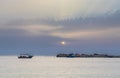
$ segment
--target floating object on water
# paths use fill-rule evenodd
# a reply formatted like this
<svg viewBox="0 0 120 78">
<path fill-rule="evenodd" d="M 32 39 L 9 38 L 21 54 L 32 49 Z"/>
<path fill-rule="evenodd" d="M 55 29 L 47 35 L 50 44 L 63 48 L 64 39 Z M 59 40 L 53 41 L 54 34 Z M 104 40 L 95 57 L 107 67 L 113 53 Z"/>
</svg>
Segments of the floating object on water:
<svg viewBox="0 0 120 78">
<path fill-rule="evenodd" d="M 26 54 L 21 54 L 17 57 L 20 58 L 32 58 L 33 56 L 34 55 Z"/>
</svg>

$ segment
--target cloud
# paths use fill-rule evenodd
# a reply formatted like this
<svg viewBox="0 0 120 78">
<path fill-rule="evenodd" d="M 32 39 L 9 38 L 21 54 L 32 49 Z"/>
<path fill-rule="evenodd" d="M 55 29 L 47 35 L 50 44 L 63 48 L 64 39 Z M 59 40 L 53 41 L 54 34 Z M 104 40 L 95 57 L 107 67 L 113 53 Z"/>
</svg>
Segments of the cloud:
<svg viewBox="0 0 120 78">
<path fill-rule="evenodd" d="M 81 31 L 73 31 L 69 32 L 71 31 L 67 32 L 62 33 L 64 32 L 53 32 L 51 35 L 63 38 L 67 38 L 70 39 L 68 38 L 73 39 L 92 39 L 101 38 L 99 39 L 104 38 L 114 38 L 119 37 L 120 39 L 120 35 L 117 33 L 120 33 L 120 27 L 116 28 L 114 28 L 106 29 L 102 30 L 104 29 L 100 30 L 95 30 Z"/>
<path fill-rule="evenodd" d="M 58 27 L 54 26 L 50 26 L 40 25 L 31 25 L 33 26 L 29 26 L 21 27 L 21 29 L 22 29 L 28 32 L 26 33 L 29 35 L 35 35 L 39 36 L 44 35 L 49 35 L 52 31 L 56 31 L 62 28 L 61 26 L 56 26 Z"/>
<path fill-rule="evenodd" d="M 120 17 L 120 12 L 118 11 L 117 11 L 114 13 L 109 15 L 105 15 L 94 17 L 83 18 L 67 19 L 58 20 L 52 19 L 39 19 L 41 18 L 33 19 L 26 19 L 12 20 L 8 22 L 1 24 L 0 28 L 2 31 L 4 30 L 10 33 L 17 30 L 20 31 L 16 33 L 17 35 L 17 33 L 22 35 L 33 36 L 40 36 L 44 35 L 49 36 L 53 36 L 63 38 L 69 38 L 73 39 L 86 38 L 90 38 L 99 37 L 99 36 L 104 38 L 106 36 L 110 36 L 110 34 L 113 34 L 117 32 L 118 34 L 118 30 L 115 30 L 120 28 L 120 21 L 119 23 Z M 1 34 L 3 34 L 7 33 L 5 32 L 3 33 Z M 13 35 L 12 33 L 11 35 Z M 116 36 L 118 36 L 117 34 Z M 106 34 L 108 35 L 105 35 Z M 112 35 L 111 36 L 112 38 Z"/>
<path fill-rule="evenodd" d="M 26 49 L 39 49 L 48 47 L 51 48 L 51 47 L 55 48 L 61 47 L 58 43 L 61 41 L 65 41 L 70 44 L 63 47 L 65 47 L 76 48 L 76 47 L 80 48 L 97 49 L 115 49 L 119 50 L 120 43 L 120 35 L 119 37 L 120 29 L 120 9 L 119 4 L 120 6 L 120 0 L 44 0 L 46 1 L 40 0 L 0 0 L 0 49 L 15 49 L 19 48 Z"/>
<path fill-rule="evenodd" d="M 111 13 L 117 10 L 120 10 L 119 5 L 120 5 L 120 1 L 118 0 L 91 0 L 93 1 L 89 0 L 56 0 L 58 1 L 54 0 L 44 0 L 46 1 L 40 0 L 14 0 L 8 1 L 10 0 L 3 1 L 1 0 L 0 3 L 0 18 L 5 20 L 6 19 L 10 19 L 8 20 L 19 18 L 29 19 L 32 18 L 54 18 L 58 20 L 59 19 L 64 19 L 80 17 L 86 17 L 102 15 L 109 12 L 110 13 Z"/>
<path fill-rule="evenodd" d="M 62 26 L 52 26 L 48 25 L 50 26 L 44 25 L 37 25 L 31 24 L 33 25 L 29 25 L 23 26 L 25 25 L 17 26 L 6 26 L 8 27 L 4 26 L 1 26 L 0 28 L 1 32 L 0 30 L 1 34 L 0 35 L 8 35 L 6 36 L 11 35 L 16 35 L 21 36 L 19 35 L 28 36 L 40 36 L 44 35 L 42 36 L 47 35 L 49 36 L 52 31 L 56 31 L 62 28 Z"/>
</svg>

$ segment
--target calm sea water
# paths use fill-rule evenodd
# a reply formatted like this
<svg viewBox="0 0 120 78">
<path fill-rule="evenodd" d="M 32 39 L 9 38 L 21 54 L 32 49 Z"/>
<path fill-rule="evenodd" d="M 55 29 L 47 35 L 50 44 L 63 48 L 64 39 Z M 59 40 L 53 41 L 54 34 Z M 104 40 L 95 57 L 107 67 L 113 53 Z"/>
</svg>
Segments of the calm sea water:
<svg viewBox="0 0 120 78">
<path fill-rule="evenodd" d="M 0 56 L 0 78 L 120 78 L 120 58 L 64 58 L 48 57 L 38 56 L 34 57 L 31 59 L 18 59 L 17 56 Z"/>
</svg>

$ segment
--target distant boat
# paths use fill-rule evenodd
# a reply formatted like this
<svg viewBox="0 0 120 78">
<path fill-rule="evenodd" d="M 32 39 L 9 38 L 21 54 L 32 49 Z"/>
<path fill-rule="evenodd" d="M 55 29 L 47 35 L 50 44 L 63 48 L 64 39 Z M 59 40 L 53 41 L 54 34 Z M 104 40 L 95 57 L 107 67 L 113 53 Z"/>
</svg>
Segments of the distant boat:
<svg viewBox="0 0 120 78">
<path fill-rule="evenodd" d="M 33 56 L 34 55 L 26 54 L 21 54 L 17 57 L 20 59 L 21 58 L 32 58 Z"/>
</svg>

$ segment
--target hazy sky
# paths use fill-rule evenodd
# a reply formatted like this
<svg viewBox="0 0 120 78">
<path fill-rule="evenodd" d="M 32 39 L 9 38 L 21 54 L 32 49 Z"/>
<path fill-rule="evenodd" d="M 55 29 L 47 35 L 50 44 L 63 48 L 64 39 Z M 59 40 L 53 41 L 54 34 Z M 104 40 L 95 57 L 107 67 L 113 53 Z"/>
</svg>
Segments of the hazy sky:
<svg viewBox="0 0 120 78">
<path fill-rule="evenodd" d="M 120 54 L 120 0 L 0 0 L 0 54 L 15 54 L 19 52 L 17 51 L 28 51 L 35 52 L 32 54 L 54 54 L 61 51 L 71 52 L 73 51 L 85 53 L 83 52 L 98 52 L 105 53 Z M 59 43 L 63 41 L 67 44 L 62 45 Z"/>
</svg>

